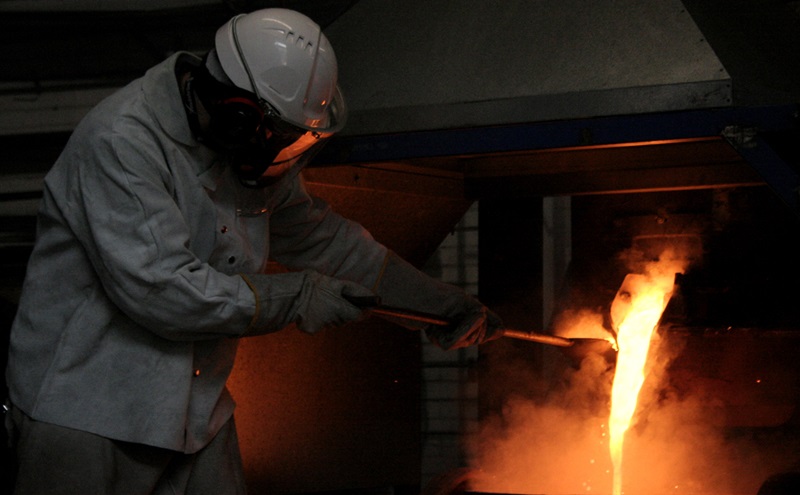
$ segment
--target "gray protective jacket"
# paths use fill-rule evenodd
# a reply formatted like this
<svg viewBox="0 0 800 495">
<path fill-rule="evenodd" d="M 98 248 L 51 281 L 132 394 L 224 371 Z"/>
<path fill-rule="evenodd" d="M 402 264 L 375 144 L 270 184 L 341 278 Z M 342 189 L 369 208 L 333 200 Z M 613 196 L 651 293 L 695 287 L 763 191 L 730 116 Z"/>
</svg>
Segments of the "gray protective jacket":
<svg viewBox="0 0 800 495">
<path fill-rule="evenodd" d="M 78 125 L 63 152 L 46 178 L 38 222 L 37 240 L 29 265 L 17 316 L 12 330 L 7 378 L 12 402 L 32 418 L 117 439 L 188 452 L 203 448 L 231 415 L 235 404 L 224 386 L 234 362 L 238 338 L 256 329 L 274 331 L 258 321 L 254 293 L 239 274 L 263 273 L 269 255 L 289 268 L 307 268 L 372 286 L 387 252 L 363 228 L 335 214 L 324 203 L 307 196 L 297 164 L 279 183 L 264 189 L 242 189 L 220 156 L 195 141 L 189 129 L 175 74 L 177 59 L 192 56 L 181 52 L 149 70 L 147 74 L 103 101 Z M 237 208 L 244 209 L 250 216 L 236 215 Z"/>
</svg>

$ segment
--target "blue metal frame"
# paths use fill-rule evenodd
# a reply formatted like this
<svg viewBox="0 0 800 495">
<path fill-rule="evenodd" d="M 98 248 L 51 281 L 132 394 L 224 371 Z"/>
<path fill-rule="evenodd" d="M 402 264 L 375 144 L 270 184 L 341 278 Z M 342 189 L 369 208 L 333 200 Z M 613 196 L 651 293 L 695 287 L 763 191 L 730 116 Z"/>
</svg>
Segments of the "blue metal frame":
<svg viewBox="0 0 800 495">
<path fill-rule="evenodd" d="M 797 170 L 797 164 L 792 165 L 759 135 L 755 135 L 745 142 L 735 139 L 728 140 L 746 162 L 750 164 L 761 176 L 790 210 L 800 217 L 800 177 Z M 800 137 L 797 144 L 800 145 Z"/>
<path fill-rule="evenodd" d="M 727 127 L 736 126 L 756 128 L 762 132 L 797 129 L 798 105 L 726 108 L 590 118 L 501 126 L 421 131 L 404 133 L 356 136 L 335 136 L 313 162 L 317 165 L 330 165 L 398 160 L 418 158 L 560 148 L 593 145 L 601 145 L 720 136 Z"/>
<path fill-rule="evenodd" d="M 800 177 L 796 168 L 799 164 L 791 164 L 760 137 L 763 133 L 782 132 L 797 133 L 800 146 L 800 104 L 720 108 L 542 122 L 505 126 L 436 130 L 391 134 L 334 137 L 313 162 L 315 166 L 375 162 L 423 158 L 551 149 L 598 145 L 607 145 L 723 136 L 761 175 L 790 208 L 800 216 Z M 751 136 L 745 140 L 739 139 L 730 129 L 751 130 Z"/>
</svg>

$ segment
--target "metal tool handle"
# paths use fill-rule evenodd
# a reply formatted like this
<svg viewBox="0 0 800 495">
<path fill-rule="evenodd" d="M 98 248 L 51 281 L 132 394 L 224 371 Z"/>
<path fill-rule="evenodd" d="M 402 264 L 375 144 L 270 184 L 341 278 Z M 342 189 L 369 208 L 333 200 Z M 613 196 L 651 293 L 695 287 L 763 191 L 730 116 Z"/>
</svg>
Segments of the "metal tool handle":
<svg viewBox="0 0 800 495">
<path fill-rule="evenodd" d="M 346 294 L 342 294 L 342 297 L 352 304 L 362 309 L 367 310 L 376 315 L 396 318 L 440 326 L 449 326 L 451 322 L 439 316 L 412 310 L 396 308 L 381 305 L 381 300 L 379 296 L 353 296 Z"/>
<path fill-rule="evenodd" d="M 448 326 L 452 324 L 452 322 L 435 315 L 404 309 L 381 306 L 379 307 L 369 308 L 369 311 L 380 316 L 396 318 L 415 322 L 429 324 L 437 326 Z"/>
<path fill-rule="evenodd" d="M 574 345 L 575 341 L 571 339 L 545 334 L 508 329 L 503 329 L 502 332 L 503 337 L 507 337 L 557 346 L 562 347 L 569 347 Z"/>
<path fill-rule="evenodd" d="M 403 319 L 409 321 L 430 324 L 440 326 L 449 326 L 452 322 L 439 316 L 406 309 L 393 308 L 380 305 L 380 298 L 377 296 L 349 296 L 343 293 L 343 297 L 353 304 L 372 313 L 380 316 Z M 551 335 L 508 329 L 502 329 L 502 337 L 506 337 L 564 347 L 568 347 L 574 344 L 573 340 L 561 337 Z"/>
</svg>

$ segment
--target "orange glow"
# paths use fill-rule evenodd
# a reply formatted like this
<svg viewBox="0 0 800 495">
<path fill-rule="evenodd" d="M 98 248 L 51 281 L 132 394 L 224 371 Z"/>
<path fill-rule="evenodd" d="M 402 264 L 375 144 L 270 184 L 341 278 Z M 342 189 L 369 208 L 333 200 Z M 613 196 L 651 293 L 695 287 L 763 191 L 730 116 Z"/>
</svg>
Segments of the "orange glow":
<svg viewBox="0 0 800 495">
<path fill-rule="evenodd" d="M 612 318 L 617 329 L 618 351 L 616 367 L 611 392 L 611 410 L 609 420 L 609 450 L 614 470 L 612 495 L 622 495 L 622 466 L 624 437 L 631 425 L 636 408 L 639 392 L 645 380 L 646 365 L 651 339 L 669 299 L 673 288 L 674 274 L 657 277 L 629 274 L 625 279 L 612 306 Z"/>
</svg>

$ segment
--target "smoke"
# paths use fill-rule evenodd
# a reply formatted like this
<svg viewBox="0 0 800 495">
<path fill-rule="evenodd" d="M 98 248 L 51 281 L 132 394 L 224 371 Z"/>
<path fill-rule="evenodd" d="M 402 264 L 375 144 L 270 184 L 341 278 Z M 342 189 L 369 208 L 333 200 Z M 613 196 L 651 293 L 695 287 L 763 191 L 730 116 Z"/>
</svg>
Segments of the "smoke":
<svg viewBox="0 0 800 495">
<path fill-rule="evenodd" d="M 625 440 L 623 464 L 623 490 L 627 495 L 690 494 L 724 495 L 741 494 L 755 495 L 761 483 L 771 474 L 790 469 L 798 454 L 799 442 L 778 438 L 765 438 L 724 428 L 724 411 L 721 404 L 692 388 L 690 393 L 672 383 L 669 366 L 686 346 L 685 339 L 663 332 L 654 336 L 647 364 L 647 378 L 641 391 L 635 417 Z M 611 493 L 613 475 L 606 433 L 614 366 L 602 354 L 589 354 L 575 367 L 566 367 L 537 398 L 508 397 L 500 413 L 483 420 L 480 429 L 466 441 L 471 467 L 478 474 L 473 478 L 471 488 L 481 492 L 574 494 L 581 493 Z M 686 268 L 680 256 L 668 251 L 661 259 L 664 263 L 641 263 L 638 268 L 649 276 L 670 278 Z M 602 327 L 602 316 L 586 311 L 576 311 L 562 321 L 563 334 L 586 334 L 587 329 Z"/>
<path fill-rule="evenodd" d="M 467 441 L 471 468 L 481 474 L 472 480 L 472 489 L 483 492 L 576 494 L 581 493 L 611 493 L 612 468 L 609 456 L 606 432 L 609 393 L 614 369 L 600 354 L 586 356 L 577 369 L 571 367 L 542 400 L 510 398 L 501 413 L 485 420 L 477 433 Z M 670 340 L 662 339 L 654 343 L 647 379 L 641 393 L 634 423 L 625 440 L 623 482 L 625 494 L 660 494 L 755 495 L 761 483 L 771 474 L 791 468 L 791 460 L 797 458 L 798 444 L 773 438 L 756 438 L 751 435 L 732 435 L 720 426 L 720 405 L 700 396 L 685 396 L 671 387 L 666 370 L 670 361 L 683 348 L 680 339 Z"/>
<path fill-rule="evenodd" d="M 602 314 L 588 309 L 567 309 L 560 314 L 553 322 L 553 334 L 567 338 L 586 338 L 605 339 L 610 336 L 609 330 L 604 325 L 604 318 Z"/>
<path fill-rule="evenodd" d="M 481 491 L 515 493 L 583 493 L 593 488 L 605 488 L 609 468 L 605 430 L 607 394 L 613 375 L 608 364 L 600 354 L 591 354 L 582 361 L 579 369 L 568 369 L 562 381 L 556 384 L 542 402 L 517 398 L 510 399 L 501 414 L 484 422 L 480 430 L 469 443 L 473 467 L 482 473 L 474 483 L 474 488 Z"/>
</svg>

